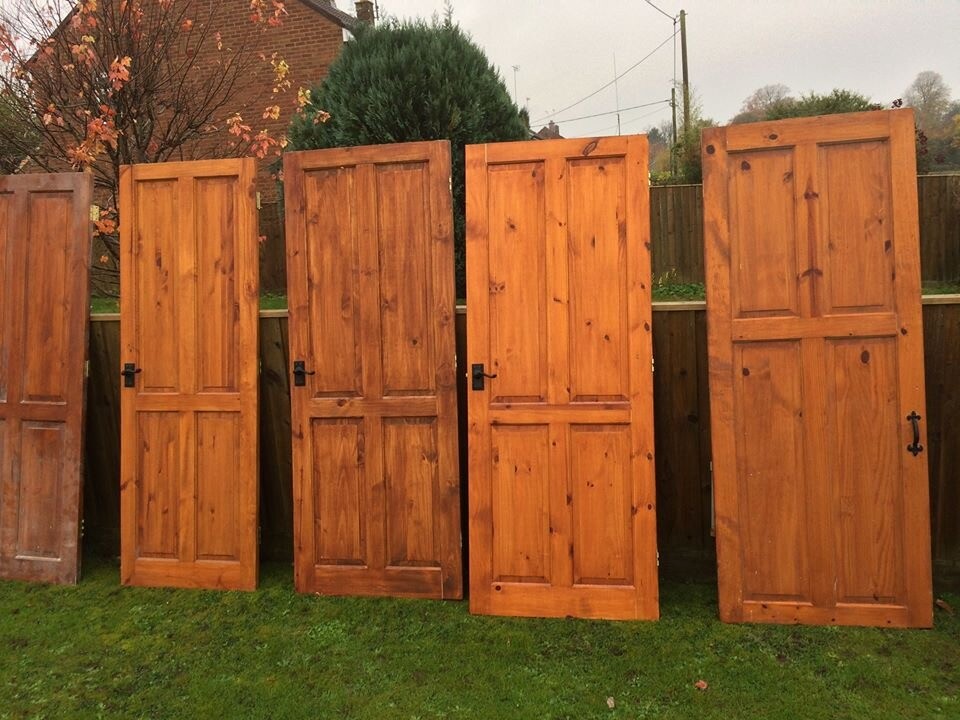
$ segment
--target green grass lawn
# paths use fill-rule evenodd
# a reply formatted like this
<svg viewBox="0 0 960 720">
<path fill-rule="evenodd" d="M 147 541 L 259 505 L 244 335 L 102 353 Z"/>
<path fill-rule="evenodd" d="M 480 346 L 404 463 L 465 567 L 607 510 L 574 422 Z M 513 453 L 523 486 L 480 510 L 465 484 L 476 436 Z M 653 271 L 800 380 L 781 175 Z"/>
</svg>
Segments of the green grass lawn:
<svg viewBox="0 0 960 720">
<path fill-rule="evenodd" d="M 0 718 L 476 718 L 495 720 L 518 718 L 907 718 L 960 718 L 960 620 L 938 609 L 933 631 L 728 625 L 717 622 L 713 585 L 668 583 L 662 588 L 662 620 L 655 623 L 470 617 L 466 603 L 303 596 L 294 593 L 289 565 L 265 565 L 257 593 L 236 593 L 123 588 L 118 585 L 118 567 L 110 561 L 90 560 L 79 587 L 59 587 L 0 582 Z M 697 680 L 707 681 L 707 690 L 695 689 Z M 943 596 L 959 609 L 958 596 Z"/>
</svg>

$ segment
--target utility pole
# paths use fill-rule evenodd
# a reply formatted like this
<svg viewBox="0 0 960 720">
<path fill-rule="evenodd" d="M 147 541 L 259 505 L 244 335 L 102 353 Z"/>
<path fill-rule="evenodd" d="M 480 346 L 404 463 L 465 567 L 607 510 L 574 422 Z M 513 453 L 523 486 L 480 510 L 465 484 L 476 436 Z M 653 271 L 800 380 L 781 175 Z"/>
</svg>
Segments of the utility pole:
<svg viewBox="0 0 960 720">
<path fill-rule="evenodd" d="M 682 77 L 683 81 L 683 130 L 685 138 L 689 130 L 690 114 L 690 98 L 687 53 L 686 24 L 686 13 L 682 9 L 679 14 L 680 22 L 681 46 Z"/>
<path fill-rule="evenodd" d="M 676 86 L 674 84 L 671 89 L 672 126 L 672 141 L 670 147 L 670 157 L 671 175 L 675 175 L 677 170 L 676 165 L 677 124 Z"/>
<path fill-rule="evenodd" d="M 513 70 L 514 90 L 515 102 L 519 107 L 519 102 L 517 88 L 517 73 L 520 67 L 519 65 L 512 65 Z"/>
</svg>

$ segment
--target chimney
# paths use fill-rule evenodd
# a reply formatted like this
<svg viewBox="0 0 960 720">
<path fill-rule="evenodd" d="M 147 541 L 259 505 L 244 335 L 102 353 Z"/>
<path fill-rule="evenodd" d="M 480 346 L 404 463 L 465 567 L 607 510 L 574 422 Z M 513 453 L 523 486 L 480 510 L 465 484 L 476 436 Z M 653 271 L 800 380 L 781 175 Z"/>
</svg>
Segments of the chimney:
<svg viewBox="0 0 960 720">
<path fill-rule="evenodd" d="M 366 24 L 373 25 L 375 21 L 374 3 L 373 0 L 357 0 L 355 3 L 356 16 L 359 21 Z"/>
</svg>

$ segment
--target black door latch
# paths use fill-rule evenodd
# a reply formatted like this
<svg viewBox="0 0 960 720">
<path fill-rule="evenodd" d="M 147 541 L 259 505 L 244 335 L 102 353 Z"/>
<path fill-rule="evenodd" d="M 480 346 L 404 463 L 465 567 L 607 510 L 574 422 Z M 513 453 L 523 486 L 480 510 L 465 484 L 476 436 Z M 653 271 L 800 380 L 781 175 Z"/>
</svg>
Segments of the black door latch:
<svg viewBox="0 0 960 720">
<path fill-rule="evenodd" d="M 135 387 L 135 378 L 136 374 L 141 373 L 142 369 L 136 367 L 135 363 L 124 363 L 123 369 L 121 373 L 124 379 L 124 387 L 131 388 Z"/>
<path fill-rule="evenodd" d="M 497 378 L 497 373 L 489 374 L 485 373 L 484 364 L 472 364 L 471 368 L 472 390 L 477 391 L 481 391 L 485 389 L 485 378 Z"/>
<path fill-rule="evenodd" d="M 294 384 L 296 386 L 301 387 L 306 385 L 306 375 L 315 375 L 315 371 L 307 371 L 305 367 L 305 361 L 301 360 L 295 360 L 293 364 Z"/>
</svg>

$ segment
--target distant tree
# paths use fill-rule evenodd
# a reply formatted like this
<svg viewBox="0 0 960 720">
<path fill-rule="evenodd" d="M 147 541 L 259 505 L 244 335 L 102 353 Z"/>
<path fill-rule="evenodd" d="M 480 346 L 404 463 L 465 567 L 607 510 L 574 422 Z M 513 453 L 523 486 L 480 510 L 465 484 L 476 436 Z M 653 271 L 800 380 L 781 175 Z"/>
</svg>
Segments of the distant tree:
<svg viewBox="0 0 960 720">
<path fill-rule="evenodd" d="M 695 90 L 691 89 L 690 106 L 690 120 L 685 131 L 683 114 L 681 109 L 678 118 L 678 137 L 673 149 L 675 170 L 672 175 L 656 178 L 657 182 L 661 184 L 685 184 L 698 183 L 702 181 L 701 146 L 701 131 L 705 128 L 714 126 L 718 123 L 704 115 L 701 100 Z"/>
<path fill-rule="evenodd" d="M 917 124 L 930 139 L 940 139 L 949 136 L 952 118 L 950 114 L 951 104 L 951 92 L 940 74 L 932 71 L 920 72 L 904 93 L 905 104 L 914 109 Z"/>
<path fill-rule="evenodd" d="M 347 43 L 322 84 L 312 90 L 303 115 L 294 119 L 289 132 L 289 148 L 294 150 L 426 140 L 449 139 L 452 147 L 455 248 L 458 296 L 465 293 L 465 208 L 464 145 L 528 138 L 530 118 L 514 104 L 496 68 L 491 64 L 482 50 L 453 22 L 448 8 L 443 20 L 434 19 L 432 23 L 390 20 L 373 27 L 357 28 L 354 39 Z"/>
<path fill-rule="evenodd" d="M 823 95 L 813 92 L 802 96 L 798 99 L 790 97 L 785 97 L 769 106 L 763 119 L 770 120 L 875 110 L 881 109 L 881 106 L 863 95 L 854 91 L 839 89 L 834 89 L 828 94 Z"/>
<path fill-rule="evenodd" d="M 759 121 L 765 119 L 767 113 L 772 106 L 789 98 L 790 89 L 785 85 L 778 83 L 763 86 L 755 91 L 743 101 L 740 111 L 730 122 L 734 124 Z"/>
</svg>

